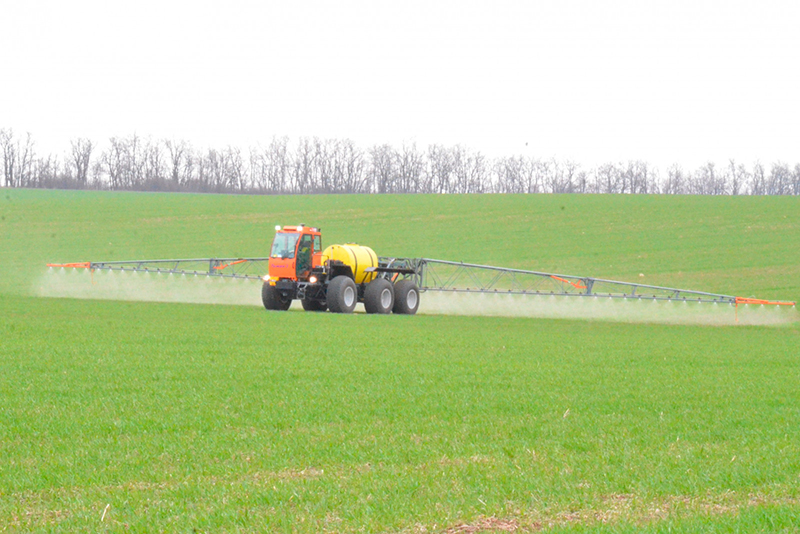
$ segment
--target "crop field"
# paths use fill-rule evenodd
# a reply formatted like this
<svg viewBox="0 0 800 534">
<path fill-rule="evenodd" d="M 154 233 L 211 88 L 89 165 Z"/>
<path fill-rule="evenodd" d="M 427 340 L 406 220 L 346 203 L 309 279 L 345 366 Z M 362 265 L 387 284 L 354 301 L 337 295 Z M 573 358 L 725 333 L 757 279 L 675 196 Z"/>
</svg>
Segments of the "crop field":
<svg viewBox="0 0 800 534">
<path fill-rule="evenodd" d="M 800 318 L 795 308 L 782 309 L 774 325 L 671 324 L 657 321 L 578 320 L 560 312 L 553 317 L 507 317 L 473 308 L 468 316 L 425 312 L 412 317 L 266 311 L 257 305 L 259 285 L 238 281 L 133 281 L 110 282 L 99 273 L 47 270 L 44 263 L 167 258 L 265 256 L 276 224 L 320 225 L 326 243 L 353 241 L 372 246 L 380 255 L 427 257 L 615 279 L 767 299 L 800 300 L 800 201 L 796 198 L 611 196 L 319 196 L 274 197 L 0 190 L 0 532 L 381 532 L 404 533 L 546 532 L 800 532 Z M 108 300 L 101 292 L 113 287 L 120 300 Z M 171 294 L 170 283 L 187 286 Z"/>
</svg>

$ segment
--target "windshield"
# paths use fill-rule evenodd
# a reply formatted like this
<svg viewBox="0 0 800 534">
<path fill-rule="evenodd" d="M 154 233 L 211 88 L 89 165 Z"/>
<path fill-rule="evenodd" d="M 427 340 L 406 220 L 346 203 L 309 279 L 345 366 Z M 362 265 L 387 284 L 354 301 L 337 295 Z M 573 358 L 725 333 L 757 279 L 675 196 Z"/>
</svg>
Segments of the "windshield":
<svg viewBox="0 0 800 534">
<path fill-rule="evenodd" d="M 299 237 L 299 233 L 277 233 L 274 239 L 271 253 L 271 257 L 286 259 L 292 259 L 295 255 L 296 244 Z"/>
</svg>

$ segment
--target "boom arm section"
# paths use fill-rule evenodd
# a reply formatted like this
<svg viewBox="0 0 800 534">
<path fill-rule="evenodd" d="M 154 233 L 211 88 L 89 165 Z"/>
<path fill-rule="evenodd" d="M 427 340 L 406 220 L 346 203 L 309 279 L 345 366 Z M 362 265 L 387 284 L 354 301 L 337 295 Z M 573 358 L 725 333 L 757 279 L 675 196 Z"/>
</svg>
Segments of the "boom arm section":
<svg viewBox="0 0 800 534">
<path fill-rule="evenodd" d="M 628 299 L 644 299 L 717 303 L 780 306 L 795 306 L 796 302 L 765 300 L 628 282 L 466 263 L 426 258 L 408 258 L 380 257 L 378 267 L 369 268 L 375 272 L 391 273 L 412 279 L 422 291 L 496 293 Z M 268 270 L 268 258 L 201 258 L 197 259 L 177 259 L 47 264 L 52 268 L 147 272 L 151 273 L 210 276 L 259 280 Z"/>
<path fill-rule="evenodd" d="M 414 272 L 415 281 L 422 291 L 499 293 L 514 294 L 545 295 L 623 299 L 645 299 L 715 303 L 794 306 L 796 302 L 754 299 L 714 293 L 587 277 L 542 272 L 424 258 L 381 258 L 381 262 L 411 268 Z"/>
</svg>

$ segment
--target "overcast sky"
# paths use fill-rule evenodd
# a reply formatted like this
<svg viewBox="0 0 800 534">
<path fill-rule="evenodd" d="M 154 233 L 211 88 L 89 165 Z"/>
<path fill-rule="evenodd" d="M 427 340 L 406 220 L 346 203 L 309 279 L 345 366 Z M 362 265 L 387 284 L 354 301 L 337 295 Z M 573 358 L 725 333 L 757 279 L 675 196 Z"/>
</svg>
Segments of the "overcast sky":
<svg viewBox="0 0 800 534">
<path fill-rule="evenodd" d="M 491 156 L 519 154 L 570 159 L 585 165 L 640 158 L 663 167 L 675 161 L 689 167 L 708 161 L 800 162 L 800 3 L 788 1 L 497 1 L 476 2 L 456 1 L 217 2 L 187 1 L 0 1 L 0 127 L 33 134 L 41 151 L 64 152 L 71 138 L 88 137 L 100 143 L 114 134 L 182 138 L 200 146 L 254 146 L 276 135 L 351 138 L 364 148 L 375 143 L 462 144 Z"/>
</svg>

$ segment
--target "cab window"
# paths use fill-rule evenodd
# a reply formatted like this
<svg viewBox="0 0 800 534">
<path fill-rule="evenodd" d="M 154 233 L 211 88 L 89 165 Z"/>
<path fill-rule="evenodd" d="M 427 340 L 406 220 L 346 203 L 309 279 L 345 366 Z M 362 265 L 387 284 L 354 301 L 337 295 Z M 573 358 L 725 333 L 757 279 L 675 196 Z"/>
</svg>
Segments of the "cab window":
<svg viewBox="0 0 800 534">
<path fill-rule="evenodd" d="M 302 237 L 299 248 L 301 252 L 310 252 L 311 244 L 311 236 L 307 234 L 306 234 L 302 236 Z"/>
<path fill-rule="evenodd" d="M 295 256 L 296 245 L 300 234 L 294 233 L 279 233 L 275 235 L 272 247 L 271 257 L 286 259 L 293 259 Z"/>
<path fill-rule="evenodd" d="M 322 251 L 321 242 L 321 236 L 319 235 L 315 235 L 314 237 L 313 250 L 316 254 Z"/>
</svg>

